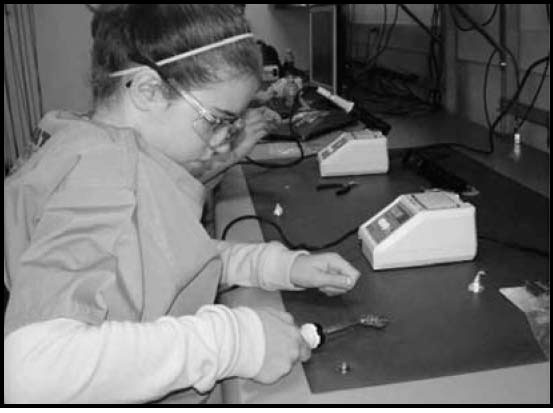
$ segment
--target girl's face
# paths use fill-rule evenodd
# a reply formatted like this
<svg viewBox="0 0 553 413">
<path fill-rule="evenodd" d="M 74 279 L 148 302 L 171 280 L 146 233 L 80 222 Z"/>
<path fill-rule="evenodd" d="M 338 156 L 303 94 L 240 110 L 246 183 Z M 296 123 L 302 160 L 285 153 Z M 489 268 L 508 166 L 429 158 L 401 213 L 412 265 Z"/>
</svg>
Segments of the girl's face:
<svg viewBox="0 0 553 413">
<path fill-rule="evenodd" d="M 180 97 L 156 106 L 145 112 L 136 126 L 146 140 L 172 159 L 191 171 L 201 170 L 208 167 L 213 155 L 228 152 L 231 148 L 234 127 L 230 125 L 239 118 L 246 109 L 253 98 L 259 86 L 258 81 L 252 77 L 243 77 L 211 84 L 203 88 L 189 92 L 196 105 Z M 221 125 L 215 127 L 200 114 L 199 106 L 208 110 L 214 117 L 223 121 Z M 240 125 L 239 120 L 233 125 Z"/>
</svg>

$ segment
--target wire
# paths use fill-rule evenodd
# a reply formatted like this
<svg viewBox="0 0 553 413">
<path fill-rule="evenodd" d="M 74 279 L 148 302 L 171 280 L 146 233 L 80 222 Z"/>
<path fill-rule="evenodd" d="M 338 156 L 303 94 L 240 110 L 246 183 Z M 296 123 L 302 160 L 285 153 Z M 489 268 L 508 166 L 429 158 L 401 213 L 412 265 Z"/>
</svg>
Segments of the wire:
<svg viewBox="0 0 553 413">
<path fill-rule="evenodd" d="M 503 110 L 493 123 L 491 128 L 489 132 L 490 142 L 493 144 L 493 137 L 495 129 L 501 120 L 510 110 L 514 104 L 518 99 L 523 89 L 525 84 L 533 70 L 536 67 L 543 63 L 548 63 L 549 59 L 549 55 L 537 60 L 530 65 L 526 71 L 522 80 L 514 95 L 511 99 L 508 104 Z M 492 153 L 493 151 L 493 146 L 492 147 Z"/>
<path fill-rule="evenodd" d="M 520 85 L 520 71 L 518 61 L 510 49 L 504 45 L 498 46 L 491 36 L 480 26 L 472 21 L 470 17 L 464 9 L 460 6 L 456 4 L 450 5 L 450 10 L 453 17 L 453 11 L 454 9 L 461 13 L 464 19 L 468 21 L 476 31 L 478 31 L 494 48 L 499 49 L 499 52 L 501 52 L 503 58 L 503 53 L 506 53 L 512 61 L 514 67 L 517 87 L 521 86 Z"/>
<path fill-rule="evenodd" d="M 382 47 L 382 41 L 385 35 L 386 30 L 387 18 L 387 4 L 382 4 L 383 8 L 383 20 L 378 33 L 378 37 L 376 42 L 375 53 L 372 57 L 367 60 L 366 64 L 367 64 L 368 67 L 375 59 Z"/>
<path fill-rule="evenodd" d="M 280 226 L 276 223 L 266 218 L 254 215 L 244 215 L 230 221 L 225 227 L 222 233 L 221 239 L 225 240 L 230 229 L 236 224 L 243 221 L 254 220 L 272 227 L 278 234 L 284 245 L 288 248 L 294 250 L 306 250 L 312 252 L 323 250 L 333 247 L 343 242 L 350 237 L 358 232 L 359 225 L 345 233 L 336 239 L 321 245 L 311 245 L 304 243 L 293 243 L 286 235 Z M 549 252 L 532 247 L 524 246 L 519 244 L 496 239 L 485 235 L 478 235 L 478 239 L 496 243 L 503 246 L 514 249 L 535 254 L 544 257 L 549 257 Z"/>
<path fill-rule="evenodd" d="M 495 48 L 491 53 L 486 65 L 484 79 L 483 92 L 484 108 L 485 116 L 488 129 L 490 131 L 492 124 L 490 118 L 487 97 L 488 84 L 489 74 L 490 69 L 493 58 L 498 52 Z"/>
<path fill-rule="evenodd" d="M 494 140 L 495 130 L 502 119 L 511 109 L 514 104 L 518 99 L 533 69 L 541 64 L 546 63 L 549 59 L 549 55 L 537 60 L 529 66 L 524 75 L 522 80 L 515 93 L 508 103 L 490 126 L 488 133 L 489 149 L 481 149 L 472 147 L 459 143 L 443 143 L 427 145 L 417 149 L 426 149 L 442 147 L 459 147 L 471 151 L 488 155 L 494 152 Z M 490 57 L 489 61 L 491 61 Z M 486 83 L 486 76 L 485 81 Z"/>
<path fill-rule="evenodd" d="M 315 154 L 305 155 L 304 149 L 301 143 L 299 134 L 294 130 L 293 119 L 299 107 L 299 99 L 305 89 L 304 87 L 296 92 L 290 112 L 288 123 L 290 135 L 299 148 L 300 154 L 299 158 L 295 159 L 290 162 L 284 163 L 278 163 L 266 162 L 255 160 L 249 157 L 245 157 L 246 161 L 237 163 L 243 165 L 251 164 L 269 169 L 275 169 L 292 167 L 300 163 L 306 159 L 315 156 Z"/>
<path fill-rule="evenodd" d="M 441 60 L 442 51 L 441 46 L 431 41 L 428 59 L 430 77 L 432 86 L 428 87 L 421 85 L 421 89 L 429 89 L 426 100 L 418 96 L 409 87 L 407 83 L 417 81 L 417 76 L 413 79 L 408 76 L 394 76 L 393 71 L 382 69 L 377 66 L 378 59 L 389 47 L 392 35 L 397 25 L 400 6 L 396 5 L 395 11 L 387 32 L 381 27 L 387 23 L 387 16 L 386 7 L 384 11 L 384 21 L 381 26 L 380 33 L 385 33 L 375 45 L 376 50 L 371 58 L 365 62 L 364 68 L 357 73 L 352 70 L 348 83 L 349 97 L 361 104 L 364 103 L 368 110 L 379 114 L 397 116 L 412 116 L 421 115 L 438 109 L 441 105 L 441 82 L 442 74 Z M 440 9 L 435 4 L 433 15 L 433 30 L 438 31 L 437 23 L 439 19 Z"/>
<path fill-rule="evenodd" d="M 485 235 L 479 235 L 478 238 L 484 240 L 492 242 L 511 248 L 520 250 L 524 252 L 529 252 L 544 257 L 549 257 L 549 252 L 532 247 L 523 246 L 519 244 L 496 239 Z"/>
<path fill-rule="evenodd" d="M 453 10 L 455 10 L 454 9 L 451 4 L 449 6 L 451 10 L 452 19 L 455 25 L 458 29 L 462 31 L 467 31 L 465 32 L 476 30 L 474 26 L 472 24 L 470 27 L 466 28 L 467 27 L 462 27 L 457 19 L 457 17 Z M 480 27 L 485 27 L 491 23 L 496 15 L 498 10 L 499 4 L 495 4 L 493 10 L 491 14 L 484 22 L 479 24 Z"/>
<path fill-rule="evenodd" d="M 530 112 L 534 107 L 540 92 L 541 92 L 547 73 L 549 66 L 549 61 L 550 57 L 548 52 L 548 56 L 546 64 L 541 76 L 540 82 L 536 90 L 532 99 L 525 112 L 515 127 L 514 133 L 517 133 L 526 121 L 528 116 Z"/>
<path fill-rule="evenodd" d="M 518 132 L 526 121 L 529 114 L 534 107 L 540 92 L 541 92 L 547 73 L 549 66 L 550 54 L 548 51 L 548 55 L 546 65 L 541 76 L 540 83 L 537 88 L 532 99 L 525 112 L 515 127 L 514 133 L 518 133 Z M 549 8 L 549 4 L 545 4 L 547 16 L 548 24 L 550 20 L 549 12 L 550 12 Z"/>
<path fill-rule="evenodd" d="M 300 154 L 299 158 L 295 159 L 290 162 L 284 163 L 273 163 L 265 162 L 254 160 L 249 157 L 245 157 L 246 161 L 244 162 L 239 162 L 239 164 L 244 165 L 250 164 L 269 169 L 288 168 L 297 165 L 307 158 L 314 156 L 314 154 L 306 156 L 304 152 L 303 146 L 298 138 L 294 138 L 294 140 L 300 150 Z"/>
<path fill-rule="evenodd" d="M 399 11 L 399 7 L 397 4 L 396 7 L 394 17 L 392 22 L 387 32 L 385 41 L 383 44 L 381 43 L 375 54 L 372 58 L 367 61 L 367 65 L 371 65 L 373 62 L 376 66 L 377 60 L 388 47 L 391 39 L 391 35 L 396 26 L 398 19 Z M 385 11 L 385 15 L 383 25 L 385 26 L 387 23 L 387 15 Z M 386 11 L 386 6 L 384 3 L 385 9 Z M 385 30 L 383 28 L 383 33 Z M 382 38 L 385 36 L 383 34 Z"/>
<path fill-rule="evenodd" d="M 278 224 L 268 219 L 254 215 L 244 215 L 233 220 L 227 224 L 222 233 L 221 239 L 225 240 L 228 232 L 232 226 L 239 222 L 249 220 L 255 220 L 263 224 L 267 224 L 276 230 L 285 246 L 290 249 L 300 249 L 313 252 L 333 247 L 341 243 L 358 231 L 358 227 L 355 228 L 339 237 L 339 238 L 321 245 L 314 246 L 304 243 L 300 243 L 296 244 L 290 241 Z"/>
<path fill-rule="evenodd" d="M 443 72 L 442 64 L 443 60 L 443 44 L 435 39 L 439 37 L 439 25 L 441 17 L 440 8 L 435 3 L 433 10 L 431 21 L 431 26 L 430 30 L 433 35 L 430 39 L 429 44 L 429 53 L 427 58 L 427 62 L 430 75 L 430 79 L 433 83 L 433 89 L 428 89 L 428 100 L 436 107 L 440 107 L 442 98 L 441 89 L 441 83 Z"/>
</svg>

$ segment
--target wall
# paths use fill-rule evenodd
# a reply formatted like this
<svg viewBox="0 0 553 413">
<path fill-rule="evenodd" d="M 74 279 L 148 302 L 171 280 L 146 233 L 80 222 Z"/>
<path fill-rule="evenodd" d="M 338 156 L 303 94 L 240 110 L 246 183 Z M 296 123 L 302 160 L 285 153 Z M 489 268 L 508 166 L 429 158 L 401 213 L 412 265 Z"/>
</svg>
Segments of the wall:
<svg viewBox="0 0 553 413">
<path fill-rule="evenodd" d="M 64 108 L 81 111 L 87 110 L 90 106 L 91 98 L 88 86 L 91 40 L 89 33 L 92 14 L 83 4 L 35 4 L 38 44 L 38 57 L 44 96 L 44 105 L 46 110 Z M 287 49 L 292 49 L 295 56 L 297 66 L 305 70 L 309 67 L 309 18 L 307 9 L 299 7 L 279 8 L 272 4 L 247 4 L 245 12 L 255 35 L 275 47 L 282 58 Z M 399 69 L 415 68 L 415 72 L 425 73 L 427 39 L 425 35 L 407 16 L 400 12 L 398 19 L 398 26 L 391 41 L 393 49 L 381 57 L 386 63 Z M 367 4 L 354 5 L 356 16 L 355 24 L 368 27 L 368 23 L 377 24 L 382 17 L 383 9 L 381 5 Z M 424 21 L 428 21 L 431 11 L 430 5 L 410 5 L 413 9 Z M 365 39 L 361 29 L 357 33 Z M 362 49 L 366 45 L 362 43 L 358 46 Z"/>
<path fill-rule="evenodd" d="M 37 30 L 39 66 L 43 88 L 45 109 L 66 108 L 77 110 L 88 110 L 91 99 L 87 84 L 91 40 L 89 35 L 91 15 L 85 5 L 67 4 L 35 4 Z M 246 16 L 249 20 L 253 31 L 258 37 L 275 46 L 281 56 L 289 48 L 293 49 L 298 67 L 306 69 L 308 65 L 308 11 L 303 8 L 281 9 L 269 4 L 247 4 Z M 491 49 L 479 34 L 458 32 L 456 69 L 458 113 L 485 126 L 482 91 L 484 68 Z M 426 74 L 426 56 L 428 48 L 428 36 L 400 10 L 397 26 L 390 41 L 391 48 L 381 56 L 380 63 L 399 70 L 407 70 L 421 74 Z M 515 38 L 512 48 L 518 51 L 522 74 L 531 61 L 546 54 L 549 49 L 549 30 L 544 5 L 534 4 L 523 4 L 520 8 L 517 27 L 512 27 L 510 37 Z M 354 24 L 358 38 L 358 51 L 362 52 L 368 37 L 362 32 L 378 25 L 383 16 L 383 7 L 379 4 L 356 4 Z M 528 123 L 521 130 L 524 142 L 548 152 L 546 128 Z M 491 72 L 488 94 L 492 116 L 497 113 L 500 88 L 498 66 L 494 65 Z M 520 100 L 524 103 L 529 102 L 539 82 L 543 65 L 531 76 Z M 410 4 L 410 9 L 425 22 L 429 22 L 432 4 Z M 549 73 L 535 106 L 549 111 Z M 489 15 L 492 4 L 470 5 L 469 11 L 475 18 L 482 20 Z M 487 29 L 497 37 L 497 19 Z M 388 22 L 393 9 L 393 5 L 388 5 Z"/>
<path fill-rule="evenodd" d="M 483 89 L 485 65 L 493 48 L 476 32 L 458 32 L 457 47 L 457 90 L 458 112 L 479 124 L 486 125 L 483 100 Z M 546 55 L 549 50 L 549 28 L 544 4 L 521 4 L 519 5 L 510 5 L 508 20 L 512 22 L 508 29 L 507 39 L 511 41 L 507 44 L 519 61 L 521 77 L 532 62 Z M 526 122 L 521 131 L 523 142 L 544 151 L 550 152 L 547 146 L 547 128 Z M 488 98 L 490 112 L 492 119 L 497 115 L 499 107 L 501 74 L 496 60 L 492 66 L 489 79 Z M 520 98 L 521 103 L 529 104 L 539 83 L 544 66 L 544 64 L 533 71 Z M 536 107 L 549 111 L 550 106 L 549 93 L 549 70 L 541 92 L 536 102 Z M 478 21 L 484 21 L 494 5 L 486 4 L 472 6 L 466 10 Z M 499 39 L 499 19 L 497 15 L 493 22 L 486 29 L 495 39 Z M 514 92 L 514 85 L 510 84 L 509 91 Z"/>
<path fill-rule="evenodd" d="M 278 51 L 281 62 L 287 49 L 291 49 L 294 54 L 296 66 L 301 69 L 307 70 L 309 66 L 309 17 L 307 9 L 303 7 L 292 7 L 280 8 L 273 4 L 246 4 L 245 14 L 250 24 L 253 33 L 260 39 L 273 46 Z"/>
<path fill-rule="evenodd" d="M 463 32 L 455 29 L 457 36 L 454 54 L 455 58 L 452 75 L 456 77 L 456 113 L 484 126 L 487 125 L 484 114 L 483 89 L 485 67 L 492 48 L 478 32 Z M 509 46 L 519 61 L 521 77 L 532 62 L 546 55 L 549 50 L 549 25 L 544 4 L 509 5 L 507 37 Z M 392 34 L 388 49 L 379 57 L 378 64 L 401 72 L 409 72 L 417 74 L 424 79 L 428 74 L 427 57 L 430 37 L 408 16 L 400 9 L 397 24 Z M 367 58 L 367 50 L 371 51 L 370 42 L 374 42 L 374 31 L 379 28 L 384 18 L 384 4 L 356 4 L 349 7 L 353 9 L 352 29 L 352 39 L 349 45 L 352 57 L 362 60 Z M 492 121 L 498 113 L 501 93 L 501 76 L 497 61 L 494 61 L 490 72 L 488 90 L 488 105 Z M 520 132 L 525 143 L 544 151 L 549 152 L 547 144 L 547 128 L 526 121 Z M 544 64 L 533 71 L 519 99 L 521 103 L 529 104 L 540 81 Z M 476 21 L 484 21 L 489 17 L 494 5 L 490 4 L 471 4 L 464 7 Z M 433 4 L 407 4 L 410 10 L 428 26 L 430 22 Z M 536 102 L 536 107 L 548 111 L 550 106 L 549 94 L 549 70 L 542 89 Z M 499 39 L 499 12 L 492 22 L 486 29 L 495 39 Z M 392 21 L 395 9 L 393 4 L 388 4 L 387 23 Z M 508 96 L 514 95 L 515 87 L 512 81 L 508 88 Z"/>
<path fill-rule="evenodd" d="M 399 9 L 396 24 L 391 34 L 388 46 L 378 59 L 378 64 L 400 72 L 407 72 L 416 74 L 423 78 L 427 77 L 428 73 L 427 57 L 429 48 L 429 35 L 417 25 L 403 10 Z M 351 24 L 349 36 L 352 40 L 348 41 L 350 49 L 348 53 L 356 60 L 367 60 L 373 55 L 375 43 L 383 21 L 386 20 L 387 24 L 385 30 L 386 32 L 395 18 L 396 4 L 350 4 L 349 9 Z M 407 4 L 410 10 L 426 25 L 430 25 L 433 8 L 433 4 Z"/>
<path fill-rule="evenodd" d="M 396 4 L 386 4 L 386 9 L 384 8 L 384 4 L 351 4 L 349 5 L 353 10 L 355 15 L 354 19 L 354 23 L 379 24 L 384 20 L 385 10 L 387 14 L 387 21 L 390 22 L 393 16 Z M 430 24 L 433 8 L 433 4 L 405 4 L 420 20 L 426 24 Z M 415 22 L 406 14 L 400 9 L 398 16 L 397 24 L 415 25 Z"/>
<path fill-rule="evenodd" d="M 91 96 L 88 86 L 88 72 L 90 64 L 90 51 L 92 44 L 90 33 L 91 12 L 82 4 L 34 4 L 37 29 L 37 42 L 39 67 L 43 92 L 44 107 L 46 111 L 54 109 L 68 109 L 76 111 L 85 111 L 89 109 L 91 101 Z"/>
<path fill-rule="evenodd" d="M 282 59 L 284 53 L 288 48 L 293 50 L 298 68 L 306 70 L 309 66 L 309 15 L 306 7 L 288 7 L 280 8 L 272 4 L 247 4 L 245 13 L 253 32 L 257 37 L 274 46 Z M 415 67 L 419 68 L 418 72 L 422 73 L 428 44 L 428 38 L 404 12 L 400 11 L 398 15 L 398 24 L 391 41 L 393 51 L 382 56 L 398 68 L 405 67 L 413 68 L 413 61 L 415 61 Z M 382 4 L 352 4 L 348 6 L 355 12 L 353 21 L 356 46 L 359 52 L 365 49 L 368 38 L 365 32 L 379 24 L 384 16 L 384 9 Z M 410 4 L 409 7 L 428 25 L 432 12 L 432 4 Z M 395 5 L 387 4 L 388 14 L 388 20 L 390 23 Z M 405 53 L 411 54 L 410 58 L 405 59 Z"/>
<path fill-rule="evenodd" d="M 90 32 L 91 12 L 82 4 L 35 4 L 35 11 L 37 29 L 39 66 L 43 91 L 45 110 L 64 108 L 80 111 L 85 111 L 90 107 L 91 99 L 88 83 L 91 41 Z M 286 50 L 290 48 L 294 53 L 297 66 L 304 69 L 308 68 L 308 12 L 305 8 L 280 9 L 270 4 L 247 4 L 246 15 L 256 36 L 274 46 L 282 59 Z"/>
</svg>

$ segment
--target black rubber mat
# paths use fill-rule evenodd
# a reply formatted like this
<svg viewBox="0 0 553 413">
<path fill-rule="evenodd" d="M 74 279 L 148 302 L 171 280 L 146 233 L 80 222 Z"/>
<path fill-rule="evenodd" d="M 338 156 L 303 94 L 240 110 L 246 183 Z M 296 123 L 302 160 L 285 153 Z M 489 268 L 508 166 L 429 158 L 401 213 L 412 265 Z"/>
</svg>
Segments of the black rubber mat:
<svg viewBox="0 0 553 413">
<path fill-rule="evenodd" d="M 525 279 L 548 281 L 549 259 L 533 252 L 520 250 L 494 241 L 479 239 L 478 252 L 475 261 L 396 270 L 374 271 L 361 252 L 357 236 L 353 235 L 333 249 L 347 259 L 361 271 L 362 275 L 354 289 L 343 296 L 329 297 L 315 290 L 282 293 L 286 309 L 293 314 L 297 323 L 314 322 L 330 325 L 370 312 L 386 316 L 392 321 L 384 331 L 356 327 L 330 339 L 304 366 L 311 389 L 314 393 L 430 378 L 539 362 L 546 359 L 534 339 L 524 314 L 502 296 L 498 288 L 521 285 Z M 292 242 L 320 245 L 337 238 L 367 220 L 401 194 L 416 192 L 429 187 L 429 182 L 402 164 L 404 151 L 391 151 L 389 174 L 355 177 L 359 184 L 345 195 L 338 196 L 331 190 L 316 192 L 316 185 L 320 180 L 316 158 L 309 159 L 294 167 L 270 170 L 248 165 L 244 169 L 256 214 L 277 221 Z M 541 250 L 549 251 L 549 200 L 454 150 L 442 149 L 432 154 L 439 164 L 474 186 L 480 194 L 463 199 L 476 206 L 478 235 Z M 478 270 L 485 270 L 484 292 L 475 296 L 467 288 Z M 265 240 L 280 240 L 277 232 L 269 226 L 261 225 Z M 351 369 L 347 374 L 340 373 L 336 367 L 346 361 Z M 272 213 L 277 202 L 283 207 L 284 214 L 277 218 Z"/>
</svg>

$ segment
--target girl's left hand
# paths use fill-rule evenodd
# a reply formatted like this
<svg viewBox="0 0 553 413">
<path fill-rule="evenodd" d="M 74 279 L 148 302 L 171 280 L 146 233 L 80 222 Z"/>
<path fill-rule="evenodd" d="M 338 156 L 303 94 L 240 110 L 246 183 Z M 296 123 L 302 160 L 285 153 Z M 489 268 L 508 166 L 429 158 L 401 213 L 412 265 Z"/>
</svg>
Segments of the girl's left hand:
<svg viewBox="0 0 553 413">
<path fill-rule="evenodd" d="M 313 255 L 301 255 L 297 257 L 292 266 L 290 280 L 296 287 L 311 288 L 317 288 L 322 292 L 330 296 L 342 294 L 352 289 L 359 278 L 360 272 L 338 254 L 336 253 L 325 253 Z"/>
</svg>

